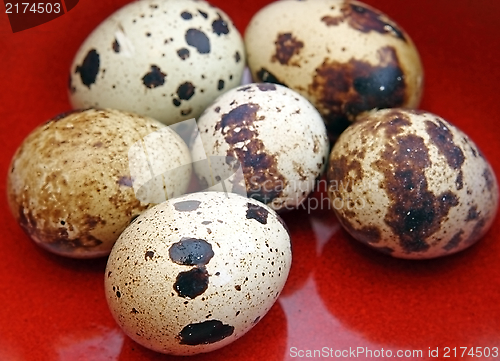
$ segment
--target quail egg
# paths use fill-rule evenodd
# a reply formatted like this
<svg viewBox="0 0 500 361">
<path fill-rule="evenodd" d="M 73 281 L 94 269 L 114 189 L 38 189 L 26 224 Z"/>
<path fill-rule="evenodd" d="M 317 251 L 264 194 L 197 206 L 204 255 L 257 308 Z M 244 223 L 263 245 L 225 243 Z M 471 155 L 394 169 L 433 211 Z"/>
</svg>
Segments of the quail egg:
<svg viewBox="0 0 500 361">
<path fill-rule="evenodd" d="M 117 11 L 105 20 L 91 33 L 78 50 L 71 65 L 68 84 L 70 100 L 74 108 L 99 107 L 121 109 L 152 117 L 168 125 L 198 116 L 218 95 L 239 84 L 244 70 L 245 52 L 241 35 L 224 12 L 204 1 L 186 0 L 145 0 L 132 2 Z"/>
<path fill-rule="evenodd" d="M 77 258 L 93 258 L 107 255 L 121 232 L 133 218 L 153 204 L 174 196 L 184 194 L 191 175 L 191 159 L 188 148 L 178 135 L 156 120 L 114 110 L 96 110 L 91 109 L 62 114 L 35 129 L 28 135 L 14 154 L 9 171 L 7 185 L 8 200 L 12 213 L 26 233 L 40 246 L 59 255 Z M 128 157 L 134 154 L 130 150 L 146 141 L 143 156 Z M 148 165 L 152 166 L 157 175 L 148 172 Z M 160 172 L 174 167 L 174 171 Z M 141 175 L 141 166 L 147 170 Z"/>
<path fill-rule="evenodd" d="M 283 84 L 297 91 L 311 101 L 323 116 L 331 134 L 338 134 L 362 112 L 373 109 L 404 107 L 414 108 L 418 106 L 423 88 L 423 71 L 419 55 L 415 45 L 405 31 L 385 14 L 361 2 L 348 0 L 284 0 L 271 3 L 253 17 L 245 33 L 245 41 L 248 63 L 255 81 L 273 82 Z"/>
<path fill-rule="evenodd" d="M 294 91 L 281 85 L 266 83 L 253 83 L 240 86 L 225 93 L 207 108 L 198 120 L 199 133 L 194 143 L 200 142 L 204 145 L 196 149 L 203 149 L 210 158 L 217 157 L 230 166 L 241 166 L 243 176 L 235 178 L 227 189 L 260 201 L 268 205 L 275 210 L 293 210 L 302 203 L 314 188 L 316 179 L 323 173 L 329 153 L 329 144 L 326 128 L 319 113 L 310 102 Z M 194 170 L 203 183 L 210 185 L 216 183 L 210 171 L 195 162 Z M 194 149 L 192 156 L 194 161 L 202 158 Z M 212 168 L 223 168 L 223 164 Z M 237 191 L 243 189 L 241 193 Z"/>
<path fill-rule="evenodd" d="M 200 192 L 185 195 L 157 205 L 141 214 L 124 230 L 111 251 L 105 273 L 105 294 L 112 315 L 127 335 L 143 346 L 162 353 L 177 355 L 191 355 L 212 351 L 227 345 L 242 336 L 261 320 L 275 302 L 284 286 L 291 266 L 291 247 L 289 235 L 279 216 L 271 209 L 259 202 L 233 193 L 213 192 Z"/>
<path fill-rule="evenodd" d="M 447 255 L 463 250 L 478 241 L 487 231 L 492 224 L 498 207 L 498 186 L 494 172 L 484 156 L 470 138 L 456 127 L 440 117 L 431 113 L 415 110 L 387 109 L 368 113 L 362 116 L 340 136 L 331 153 L 328 173 L 329 193 L 333 208 L 344 228 L 356 239 L 378 250 L 400 258 L 423 259 Z"/>
</svg>

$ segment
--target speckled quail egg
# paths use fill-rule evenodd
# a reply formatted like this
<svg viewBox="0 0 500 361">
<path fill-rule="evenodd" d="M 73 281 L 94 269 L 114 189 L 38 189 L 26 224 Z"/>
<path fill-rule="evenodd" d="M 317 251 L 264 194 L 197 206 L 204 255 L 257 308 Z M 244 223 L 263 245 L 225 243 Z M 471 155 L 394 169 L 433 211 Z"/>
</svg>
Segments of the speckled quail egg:
<svg viewBox="0 0 500 361">
<path fill-rule="evenodd" d="M 191 159 L 188 148 L 178 135 L 157 120 L 115 110 L 96 110 L 90 109 L 63 114 L 38 127 L 28 135 L 14 154 L 8 175 L 7 190 L 10 209 L 20 225 L 35 243 L 54 253 L 75 258 L 91 258 L 107 255 L 121 232 L 133 218 L 152 205 L 151 198 L 144 195 L 147 190 L 150 194 L 163 193 L 163 199 L 183 194 L 187 188 L 191 172 Z M 143 175 L 136 171 L 132 177 L 131 169 L 141 169 L 139 162 L 142 158 L 144 165 L 152 165 L 157 175 L 148 173 L 150 182 L 140 181 L 142 187 L 135 187 Z M 143 151 L 146 156 L 129 158 L 130 149 L 143 142 L 147 143 Z M 176 171 L 159 173 L 175 167 Z"/>
<path fill-rule="evenodd" d="M 486 232 L 493 222 L 498 206 L 498 186 L 495 175 L 490 165 L 470 138 L 456 127 L 437 115 L 422 111 L 395 109 L 387 109 L 368 113 L 362 116 L 340 136 L 331 153 L 328 173 L 329 193 L 333 208 L 343 226 L 354 238 L 376 249 L 400 258 L 420 259 L 431 258 L 447 255 L 463 250 L 478 241 Z"/>
<path fill-rule="evenodd" d="M 141 345 L 159 352 L 177 355 L 189 355 L 212 351 L 229 344 L 245 334 L 265 315 L 275 302 L 284 286 L 291 266 L 291 245 L 289 235 L 279 216 L 270 208 L 257 201 L 236 194 L 219 192 L 202 192 L 190 194 L 164 202 L 144 212 L 128 226 L 118 239 L 109 257 L 105 274 L 105 293 L 111 313 L 124 332 Z"/>
<path fill-rule="evenodd" d="M 196 117 L 221 93 L 238 85 L 243 74 L 245 59 L 243 41 L 238 31 L 224 12 L 204 1 L 186 0 L 144 0 L 130 3 L 114 13 L 100 24 L 88 37 L 80 47 L 71 65 L 68 84 L 71 103 L 75 108 L 100 107 L 120 109 L 152 117 L 166 124 L 173 124 L 185 119 Z"/>
<path fill-rule="evenodd" d="M 259 11 L 252 19 L 245 33 L 245 43 L 247 51 L 247 60 L 255 81 L 281 83 L 299 92 L 314 104 L 323 116 L 331 134 L 338 134 L 362 112 L 373 109 L 400 107 L 414 108 L 418 106 L 423 88 L 423 74 L 422 65 L 416 47 L 406 32 L 386 15 L 362 2 L 350 0 L 284 0 L 274 2 Z"/>
<path fill-rule="evenodd" d="M 241 86 L 231 90 L 218 98 L 198 119 L 199 138 L 208 157 L 217 156 L 225 161 L 229 167 L 238 163 L 242 169 L 242 179 L 234 179 L 232 188 L 226 187 L 230 192 L 243 188 L 247 196 L 258 200 L 268 205 L 275 210 L 290 210 L 299 206 L 313 189 L 316 180 L 323 172 L 329 152 L 329 143 L 325 126 L 320 115 L 310 102 L 294 91 L 281 85 L 266 83 L 254 83 Z M 196 162 L 193 169 L 203 183 L 210 185 L 216 183 L 207 168 L 199 167 Z M 194 150 L 192 155 L 194 161 L 203 158 Z M 216 168 L 223 168 L 220 164 Z"/>
</svg>

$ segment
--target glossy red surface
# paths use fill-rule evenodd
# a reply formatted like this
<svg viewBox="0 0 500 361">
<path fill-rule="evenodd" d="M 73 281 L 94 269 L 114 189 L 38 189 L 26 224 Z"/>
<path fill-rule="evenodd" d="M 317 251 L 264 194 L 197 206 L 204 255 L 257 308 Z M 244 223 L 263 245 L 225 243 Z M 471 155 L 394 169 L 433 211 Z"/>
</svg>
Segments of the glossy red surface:
<svg viewBox="0 0 500 361">
<path fill-rule="evenodd" d="M 498 217 L 487 235 L 477 244 L 464 252 L 445 258 L 426 261 L 409 261 L 393 259 L 368 249 L 355 241 L 342 230 L 331 212 L 325 210 L 308 214 L 304 211 L 290 212 L 284 216 L 292 235 L 294 259 L 290 277 L 279 300 L 264 319 L 250 332 L 230 346 L 210 354 L 196 356 L 196 360 L 294 360 L 295 350 L 330 348 L 335 351 L 365 346 L 371 350 L 423 350 L 423 357 L 411 357 L 406 359 L 429 359 L 427 350 L 439 348 L 439 359 L 444 359 L 444 348 L 463 347 L 500 347 L 500 223 Z M 15 222 L 8 209 L 5 197 L 5 181 L 0 183 L 2 224 L 0 231 L 0 360 L 173 360 L 177 358 L 154 353 L 135 343 L 121 332 L 108 311 L 103 290 L 104 259 L 87 261 L 66 259 L 49 254 L 34 245 Z M 496 0 L 471 1 L 467 0 L 367 0 L 366 2 L 390 15 L 410 34 L 420 50 L 426 74 L 424 97 L 420 108 L 437 113 L 460 127 L 477 143 L 500 178 L 500 106 L 498 84 L 500 77 L 500 2 Z M 5 148 L 0 158 L 0 172 L 5 179 L 11 157 L 22 140 L 34 127 L 69 107 L 66 89 L 68 67 L 78 47 L 91 30 L 127 0 L 100 1 L 80 0 L 79 4 L 68 14 L 39 27 L 12 34 L 6 14 L 0 14 L 0 144 Z M 230 15 L 239 29 L 243 32 L 251 16 L 269 0 L 233 1 L 211 0 Z M 357 359 L 382 359 L 361 356 Z M 473 359 L 469 355 L 457 359 Z"/>
</svg>

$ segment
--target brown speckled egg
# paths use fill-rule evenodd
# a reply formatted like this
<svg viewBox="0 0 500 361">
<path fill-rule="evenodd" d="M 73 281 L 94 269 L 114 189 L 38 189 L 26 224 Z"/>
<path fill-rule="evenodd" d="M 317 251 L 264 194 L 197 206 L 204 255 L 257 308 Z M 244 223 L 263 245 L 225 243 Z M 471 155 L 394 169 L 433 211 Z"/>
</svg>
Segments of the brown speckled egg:
<svg viewBox="0 0 500 361">
<path fill-rule="evenodd" d="M 117 11 L 105 20 L 89 35 L 76 54 L 70 69 L 68 88 L 71 102 L 75 108 L 98 107 L 120 109 L 152 117 L 168 125 L 198 116 L 217 96 L 239 84 L 244 70 L 245 56 L 243 41 L 238 31 L 224 12 L 204 1 L 186 0 L 144 0 L 130 3 Z"/>
<path fill-rule="evenodd" d="M 416 47 L 406 32 L 386 15 L 362 2 L 338 0 L 284 0 L 271 3 L 253 17 L 245 33 L 245 41 L 248 63 L 255 81 L 281 83 L 297 91 L 311 101 L 320 112 L 332 134 L 339 133 L 362 112 L 373 109 L 400 107 L 414 108 L 418 106 L 421 96 L 423 84 L 423 74 L 422 65 Z"/>
<path fill-rule="evenodd" d="M 172 167 L 190 164 L 191 160 L 188 148 L 178 135 L 156 120 L 114 110 L 89 110 L 63 114 L 38 127 L 27 136 L 14 155 L 8 176 L 7 189 L 9 204 L 13 214 L 23 229 L 37 244 L 54 253 L 75 258 L 91 258 L 107 255 L 121 232 L 132 219 L 152 204 L 136 196 L 133 188 L 135 180 L 130 174 L 128 153 L 133 145 L 144 140 L 149 134 L 163 130 L 161 137 L 147 138 L 146 148 L 156 155 L 154 165 L 166 164 Z M 188 166 L 177 172 L 167 172 L 163 175 L 162 190 L 166 198 L 185 193 L 189 180 L 192 167 Z"/>
<path fill-rule="evenodd" d="M 499 194 L 494 171 L 477 147 L 464 133 L 445 120 L 433 114 L 415 110 L 387 109 L 371 112 L 359 117 L 357 121 L 342 134 L 331 152 L 328 173 L 329 193 L 333 208 L 344 228 L 356 239 L 378 250 L 399 258 L 422 259 L 438 257 L 461 251 L 478 241 L 490 227 L 497 211 Z"/>
<path fill-rule="evenodd" d="M 201 140 L 203 147 L 197 148 L 204 150 L 209 157 L 217 157 L 231 167 L 233 161 L 238 161 L 242 170 L 242 176 L 226 188 L 231 191 L 242 188 L 247 196 L 258 200 L 278 211 L 295 209 L 304 201 L 313 189 L 316 180 L 324 171 L 329 152 L 329 145 L 326 128 L 319 113 L 309 101 L 293 90 L 277 84 L 254 83 L 240 86 L 227 92 L 210 105 L 198 119 L 199 135 L 195 142 Z M 204 168 L 195 163 L 194 170 L 201 180 L 209 185 L 213 184 L 214 170 Z M 193 160 L 202 159 L 194 150 Z"/>
<path fill-rule="evenodd" d="M 245 334 L 265 315 L 275 302 L 284 286 L 291 266 L 291 247 L 289 235 L 279 216 L 270 208 L 257 201 L 236 194 L 219 192 L 201 192 L 187 195 L 162 203 L 144 212 L 121 234 L 110 254 L 105 274 L 105 293 L 111 313 L 124 332 L 141 345 L 159 352 L 177 355 L 191 355 L 216 350 L 234 341 Z"/>
</svg>

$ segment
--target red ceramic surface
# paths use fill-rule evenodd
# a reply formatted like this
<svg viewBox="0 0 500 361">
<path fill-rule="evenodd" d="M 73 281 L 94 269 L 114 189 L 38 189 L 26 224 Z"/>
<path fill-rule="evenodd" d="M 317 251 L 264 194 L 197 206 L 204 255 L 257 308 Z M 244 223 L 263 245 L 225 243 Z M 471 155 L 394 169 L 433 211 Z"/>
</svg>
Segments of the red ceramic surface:
<svg viewBox="0 0 500 361">
<path fill-rule="evenodd" d="M 210 354 L 196 356 L 195 360 L 289 360 L 309 355 L 306 350 L 324 350 L 320 356 L 336 359 L 380 359 L 390 351 L 395 359 L 399 350 L 422 350 L 422 356 L 415 355 L 406 360 L 435 359 L 494 359 L 494 347 L 500 348 L 500 224 L 498 215 L 491 229 L 481 241 L 466 251 L 449 257 L 426 261 L 397 260 L 375 252 L 356 242 L 341 229 L 333 214 L 328 209 L 309 213 L 303 210 L 289 213 L 284 216 L 292 235 L 294 258 L 291 274 L 281 297 L 265 318 L 251 331 L 232 345 Z M 15 222 L 7 207 L 4 180 L 0 182 L 1 210 L 4 222 L 0 228 L 0 361 L 35 360 L 173 360 L 178 359 L 148 351 L 124 335 L 112 319 L 104 298 L 103 283 L 104 259 L 87 261 L 66 259 L 45 252 L 32 243 Z M 407 0 L 366 0 L 369 4 L 389 14 L 410 34 L 420 51 L 425 70 L 425 90 L 421 108 L 439 114 L 460 127 L 478 144 L 500 178 L 500 102 L 498 98 L 500 74 L 500 2 L 496 0 Z M 76 51 L 89 32 L 127 0 L 100 1 L 80 0 L 77 6 L 67 14 L 40 26 L 13 34 L 3 7 L 0 16 L 0 143 L 4 149 L 0 158 L 0 172 L 5 180 L 11 157 L 22 140 L 35 126 L 70 107 L 66 92 L 68 68 Z M 243 31 L 254 13 L 270 0 L 211 1 L 230 15 L 239 29 Z M 490 358 L 467 356 L 471 347 L 490 347 Z M 429 358 L 429 350 L 438 351 L 439 357 Z M 368 356 L 349 351 L 372 351 Z M 451 350 L 445 358 L 446 346 Z M 317 200 L 325 195 L 315 194 Z"/>
</svg>

